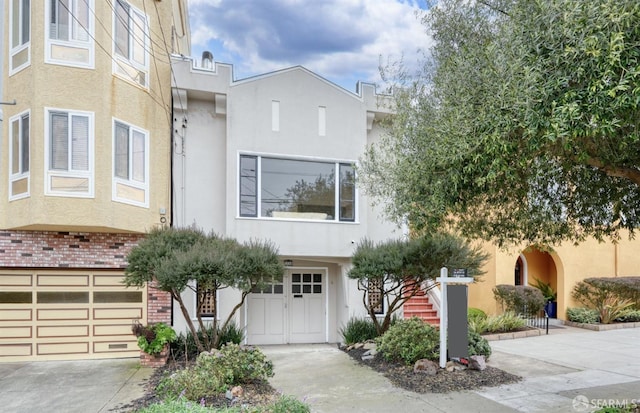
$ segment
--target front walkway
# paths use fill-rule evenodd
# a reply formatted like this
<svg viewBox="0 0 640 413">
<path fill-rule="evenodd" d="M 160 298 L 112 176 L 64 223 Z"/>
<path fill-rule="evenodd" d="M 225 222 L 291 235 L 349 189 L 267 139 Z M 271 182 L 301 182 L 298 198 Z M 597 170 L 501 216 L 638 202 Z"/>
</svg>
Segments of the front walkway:
<svg viewBox="0 0 640 413">
<path fill-rule="evenodd" d="M 274 363 L 275 376 L 269 381 L 276 389 L 307 401 L 315 412 L 387 412 L 395 410 L 405 412 L 585 412 L 596 410 L 594 406 L 616 400 L 621 404 L 640 399 L 640 328 L 595 332 L 572 328 L 565 328 L 542 336 L 490 342 L 494 352 L 489 364 L 525 378 L 519 383 L 472 391 L 443 394 L 419 394 L 396 388 L 385 377 L 371 369 L 361 366 L 334 345 L 323 344 L 313 345 L 261 346 L 261 348 Z"/>
</svg>

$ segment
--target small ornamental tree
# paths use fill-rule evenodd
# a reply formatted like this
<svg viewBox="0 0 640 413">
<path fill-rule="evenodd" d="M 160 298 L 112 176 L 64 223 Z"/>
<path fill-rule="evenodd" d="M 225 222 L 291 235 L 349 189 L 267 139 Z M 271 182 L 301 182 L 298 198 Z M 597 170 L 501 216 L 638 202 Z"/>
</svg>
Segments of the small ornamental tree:
<svg viewBox="0 0 640 413">
<path fill-rule="evenodd" d="M 466 241 L 459 237 L 448 234 L 427 235 L 411 240 L 391 240 L 376 244 L 366 238 L 360 242 L 352 258 L 353 266 L 349 273 L 349 277 L 358 281 L 358 287 L 362 292 L 363 305 L 373 322 L 380 336 L 389 328 L 394 313 L 403 306 L 407 300 L 424 291 L 424 281 L 438 277 L 441 267 L 466 268 L 470 277 L 478 277 L 482 274 L 481 267 L 489 256 L 478 247 L 473 247 Z M 381 322 L 376 312 L 382 302 L 386 311 Z M 379 294 L 377 300 L 369 293 L 375 289 Z"/>
<path fill-rule="evenodd" d="M 195 340 L 198 351 L 204 351 L 218 346 L 219 342 L 217 323 L 219 319 L 217 297 L 217 291 L 227 288 L 237 288 L 241 293 L 241 300 L 234 307 L 223 323 L 221 331 L 228 325 L 253 288 L 282 278 L 285 269 L 278 259 L 277 249 L 268 241 L 251 241 L 243 245 L 232 239 L 222 238 L 214 234 L 206 235 L 195 229 L 181 229 L 169 228 L 153 231 L 137 246 L 133 248 L 127 258 L 129 264 L 125 272 L 125 285 L 143 286 L 147 282 L 155 280 L 160 290 L 169 292 L 176 301 Z M 202 333 L 202 342 L 182 297 L 182 293 L 188 289 L 198 295 L 197 321 L 199 329 Z M 213 320 L 212 337 L 208 335 L 200 312 L 206 297 L 208 293 L 213 300 Z"/>
</svg>

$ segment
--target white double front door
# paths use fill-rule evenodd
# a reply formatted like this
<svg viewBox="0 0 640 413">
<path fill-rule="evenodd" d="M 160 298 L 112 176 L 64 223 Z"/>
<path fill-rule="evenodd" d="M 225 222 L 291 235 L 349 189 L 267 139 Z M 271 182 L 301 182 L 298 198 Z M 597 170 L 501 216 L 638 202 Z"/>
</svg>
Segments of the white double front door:
<svg viewBox="0 0 640 413">
<path fill-rule="evenodd" d="M 326 342 L 327 332 L 326 302 L 327 294 L 327 275 L 325 269 L 288 269 L 285 274 L 281 283 L 276 283 L 268 285 L 260 291 L 254 291 L 247 298 L 247 343 L 252 344 L 268 344 L 311 343 Z"/>
</svg>

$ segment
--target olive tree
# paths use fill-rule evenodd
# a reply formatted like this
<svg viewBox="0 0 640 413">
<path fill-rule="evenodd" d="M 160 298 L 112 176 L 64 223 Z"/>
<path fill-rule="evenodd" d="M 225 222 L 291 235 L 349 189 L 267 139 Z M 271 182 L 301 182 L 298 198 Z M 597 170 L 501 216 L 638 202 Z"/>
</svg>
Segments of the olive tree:
<svg viewBox="0 0 640 413">
<path fill-rule="evenodd" d="M 425 291 L 425 281 L 434 279 L 439 275 L 441 267 L 460 268 L 467 268 L 469 276 L 476 278 L 483 274 L 481 267 L 488 257 L 478 246 L 473 246 L 463 238 L 448 234 L 435 234 L 422 236 L 411 240 L 391 240 L 375 243 L 367 239 L 362 240 L 357 246 L 352 259 L 352 267 L 349 273 L 349 277 L 358 281 L 359 288 L 362 292 L 362 302 L 379 335 L 383 334 L 389 328 L 394 313 L 411 298 Z M 381 322 L 375 312 L 383 304 L 385 308 L 385 314 Z M 378 298 L 373 298 L 373 291 L 377 292 Z"/>
<path fill-rule="evenodd" d="M 395 116 L 390 119 L 388 134 L 380 143 L 371 146 L 361 162 L 360 181 L 370 194 L 388 204 L 387 212 L 399 222 L 408 220 L 414 229 L 432 231 L 448 225 L 464 234 L 504 244 L 519 242 L 554 244 L 563 240 L 582 241 L 588 236 L 617 239 L 623 229 L 632 231 L 640 225 L 640 47 L 640 3 L 636 0 L 433 0 L 421 19 L 434 44 L 426 53 L 421 72 L 414 75 L 400 68 L 397 76 L 387 70 L 386 76 L 395 87 Z"/>
<path fill-rule="evenodd" d="M 137 246 L 133 248 L 127 257 L 128 265 L 125 271 L 125 285 L 142 286 L 146 283 L 155 280 L 159 289 L 170 293 L 172 298 L 176 301 L 200 352 L 219 346 L 218 323 L 219 315 L 218 311 L 217 292 L 227 288 L 237 289 L 240 293 L 240 298 L 226 318 L 220 330 L 226 327 L 253 288 L 282 278 L 285 269 L 278 259 L 277 249 L 268 241 L 251 241 L 242 245 L 233 239 L 223 238 L 214 234 L 204 235 L 201 230 L 168 228 L 160 230 L 154 230 Z M 213 310 L 213 336 L 209 336 L 201 314 L 201 310 L 206 297 L 211 297 Z M 198 306 L 196 313 L 198 327 L 194 324 L 181 294 L 188 289 L 198 296 Z M 197 333 L 198 328 L 201 333 L 202 343 Z"/>
</svg>

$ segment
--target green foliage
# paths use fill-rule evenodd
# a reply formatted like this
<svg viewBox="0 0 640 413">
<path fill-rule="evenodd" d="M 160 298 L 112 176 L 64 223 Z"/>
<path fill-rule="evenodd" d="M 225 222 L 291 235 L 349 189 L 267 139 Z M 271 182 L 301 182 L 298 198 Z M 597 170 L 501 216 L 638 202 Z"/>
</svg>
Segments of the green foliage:
<svg viewBox="0 0 640 413">
<path fill-rule="evenodd" d="M 236 240 L 220 237 L 213 233 L 206 235 L 196 229 L 165 228 L 160 230 L 154 230 L 137 246 L 133 248 L 127 257 L 128 265 L 125 271 L 125 284 L 130 285 L 142 285 L 146 282 L 156 280 L 160 289 L 171 293 L 172 297 L 178 302 L 199 351 L 203 351 L 219 346 L 217 305 L 213 309 L 214 328 L 210 331 L 213 335 L 209 336 L 201 315 L 201 307 L 197 307 L 196 314 L 201 334 L 197 334 L 197 330 L 191 319 L 188 309 L 182 298 L 182 292 L 188 288 L 197 291 L 190 281 L 195 280 L 199 289 L 199 294 L 207 293 L 216 296 L 218 290 L 226 288 L 235 288 L 241 291 L 240 300 L 232 309 L 220 328 L 224 330 L 253 288 L 282 278 L 284 267 L 279 259 L 277 248 L 269 241 L 252 240 L 244 244 L 239 244 Z M 200 295 L 198 301 L 200 306 L 206 301 Z"/>
<path fill-rule="evenodd" d="M 478 277 L 483 274 L 482 267 L 488 256 L 479 247 L 475 247 L 462 238 L 450 234 L 436 233 L 422 236 L 409 240 L 391 240 L 376 244 L 367 239 L 362 240 L 358 245 L 352 258 L 352 267 L 348 274 L 350 278 L 358 280 L 359 287 L 363 293 L 363 303 L 379 334 L 383 334 L 390 326 L 394 314 L 409 299 L 420 292 L 422 283 L 426 280 L 436 278 L 443 266 L 468 269 L 469 276 Z M 379 303 L 367 300 L 370 284 L 374 282 L 381 291 L 382 300 L 387 304 L 383 321 L 379 322 L 375 309 Z"/>
<path fill-rule="evenodd" d="M 165 346 L 176 340 L 177 336 L 173 328 L 164 323 L 160 322 L 161 323 L 150 324 L 146 327 L 139 323 L 135 323 L 132 327 L 132 331 L 138 338 L 137 343 L 140 349 L 147 354 L 154 355 L 161 353 Z"/>
<path fill-rule="evenodd" d="M 618 238 L 620 230 L 633 229 L 640 225 L 640 129 L 636 126 L 640 113 L 640 52 L 637 47 L 640 42 L 640 4 L 635 0 L 586 1 L 582 0 L 531 1 L 523 0 L 468 1 L 464 0 L 433 0 L 422 20 L 434 43 L 420 73 L 412 77 L 400 66 L 391 66 L 382 74 L 395 92 L 388 134 L 360 159 L 359 181 L 374 199 L 389 201 L 387 213 L 399 222 L 409 222 L 416 230 L 437 230 L 449 225 L 466 235 L 495 241 L 499 244 L 540 242 L 547 245 L 566 240 L 582 241 L 589 236 Z"/>
<path fill-rule="evenodd" d="M 597 311 L 589 308 L 578 307 L 576 308 L 567 308 L 567 317 L 569 321 L 580 323 L 591 324 L 596 324 L 599 320 L 599 316 Z"/>
<path fill-rule="evenodd" d="M 494 296 L 496 300 L 504 310 L 519 314 L 526 312 L 528 314 L 535 314 L 543 309 L 545 301 L 541 292 L 536 288 L 518 285 L 519 286 L 501 284 L 496 286 L 493 290 Z"/>
<path fill-rule="evenodd" d="M 278 399 L 270 406 L 269 406 L 263 411 L 266 413 L 308 413 L 311 411 L 309 406 L 303 402 L 293 397 L 284 395 Z"/>
<path fill-rule="evenodd" d="M 181 360 L 185 359 L 190 360 L 194 359 L 198 356 L 200 352 L 198 349 L 192 332 L 189 331 L 185 333 L 180 333 L 175 341 L 171 343 L 171 349 L 172 353 L 176 359 Z M 244 339 L 244 331 L 242 328 L 238 327 L 236 323 L 232 321 L 223 330 L 218 327 L 219 346 L 228 343 L 240 344 Z M 208 337 L 214 337 L 213 330 L 213 326 L 207 326 L 205 329 Z M 198 330 L 197 333 L 200 340 L 203 341 L 204 337 L 202 330 Z"/>
<path fill-rule="evenodd" d="M 387 361 L 401 361 L 408 365 L 415 363 L 418 359 L 435 359 L 438 357 L 439 343 L 439 332 L 434 328 L 417 317 L 414 317 L 408 320 L 403 320 L 399 321 L 392 326 L 380 337 L 376 338 L 377 349 Z"/>
<path fill-rule="evenodd" d="M 535 279 L 533 284 L 530 284 L 539 290 L 542 294 L 546 302 L 555 302 L 557 299 L 557 292 L 551 287 L 550 283 L 546 283 L 539 279 Z"/>
<path fill-rule="evenodd" d="M 492 352 L 491 348 L 488 341 L 477 332 L 469 331 L 468 334 L 468 352 L 469 356 L 476 355 L 484 355 L 486 360 L 488 360 Z"/>
<path fill-rule="evenodd" d="M 215 408 L 205 406 L 203 401 L 197 402 L 191 401 L 183 397 L 176 399 L 172 397 L 157 403 L 136 411 L 139 413 L 306 413 L 310 412 L 309 406 L 293 397 L 285 395 L 281 395 L 272 403 L 259 406 L 242 406 L 222 408 Z"/>
<path fill-rule="evenodd" d="M 376 338 L 378 334 L 375 326 L 371 319 L 351 318 L 344 327 L 340 328 L 340 334 L 342 335 L 344 344 L 352 344 L 369 340 Z"/>
<path fill-rule="evenodd" d="M 196 401 L 208 396 L 222 392 L 235 385 L 268 379 L 273 376 L 273 365 L 258 348 L 242 347 L 235 344 L 229 344 L 211 353 L 204 352 L 199 355 L 194 366 L 180 370 L 161 380 L 155 392 L 162 398 L 176 398 L 183 396 L 190 400 Z"/>
<path fill-rule="evenodd" d="M 615 319 L 616 322 L 640 322 L 640 310 L 626 309 L 617 317 Z"/>
<path fill-rule="evenodd" d="M 487 318 L 487 314 L 482 310 L 477 308 L 469 307 L 467 312 L 467 316 L 469 321 L 479 319 L 485 319 Z"/>
<path fill-rule="evenodd" d="M 638 298 L 638 293 L 640 290 L 640 277 L 621 277 L 619 278 L 588 278 L 576 284 L 572 292 L 572 297 L 587 307 L 593 309 L 598 313 L 600 322 L 604 324 L 609 324 L 619 317 L 627 310 L 634 307 L 638 308 L 638 302 L 633 300 Z"/>
<path fill-rule="evenodd" d="M 508 311 L 502 314 L 494 316 L 489 316 L 485 318 L 475 318 L 469 320 L 469 331 L 480 334 L 489 333 L 496 333 L 522 330 L 526 325 L 526 321 L 517 314 L 510 311 Z"/>
</svg>

